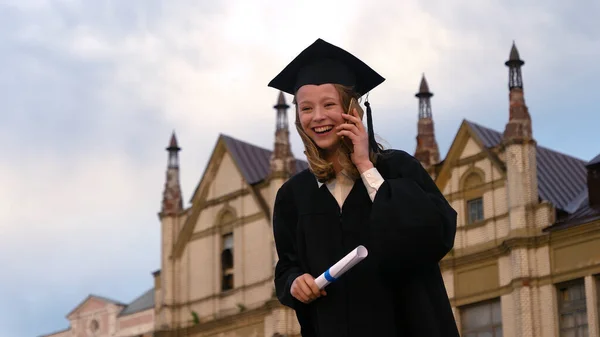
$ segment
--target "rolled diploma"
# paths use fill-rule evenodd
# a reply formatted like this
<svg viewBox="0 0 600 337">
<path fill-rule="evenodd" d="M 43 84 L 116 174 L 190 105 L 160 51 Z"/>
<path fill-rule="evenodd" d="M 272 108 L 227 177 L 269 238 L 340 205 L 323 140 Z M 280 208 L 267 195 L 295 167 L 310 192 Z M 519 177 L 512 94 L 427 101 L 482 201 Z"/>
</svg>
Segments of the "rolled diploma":
<svg viewBox="0 0 600 337">
<path fill-rule="evenodd" d="M 325 272 L 315 279 L 315 281 L 319 289 L 322 289 L 334 281 L 361 261 L 368 256 L 368 250 L 364 246 L 360 245 L 332 266 Z"/>
</svg>

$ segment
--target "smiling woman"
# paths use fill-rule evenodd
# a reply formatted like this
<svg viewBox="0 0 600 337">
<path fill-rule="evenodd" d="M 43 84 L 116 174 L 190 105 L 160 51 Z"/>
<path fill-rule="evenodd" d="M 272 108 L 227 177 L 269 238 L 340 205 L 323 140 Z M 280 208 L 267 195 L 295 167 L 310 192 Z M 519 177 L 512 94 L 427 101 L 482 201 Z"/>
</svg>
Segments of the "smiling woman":
<svg viewBox="0 0 600 337">
<path fill-rule="evenodd" d="M 273 227 L 278 259 L 275 271 L 276 293 L 281 303 L 295 310 L 303 336 L 404 336 L 457 337 L 458 333 L 438 263 L 453 246 L 456 229 L 456 213 L 437 188 L 429 175 L 415 158 L 401 150 L 385 150 L 375 142 L 369 102 L 365 102 L 368 129 L 363 126 L 360 112 L 348 108 L 352 99 L 359 99 L 385 80 L 371 68 L 348 52 L 319 39 L 296 57 L 269 85 L 295 96 L 296 128 L 303 141 L 310 169 L 300 172 L 285 182 L 278 191 L 274 206 Z M 369 250 L 368 257 L 336 280 L 328 272 L 330 267 L 361 244 Z M 323 274 L 329 283 L 325 289 L 316 284 L 315 277 Z M 343 146 L 342 136 L 350 140 L 350 147 Z"/>
<path fill-rule="evenodd" d="M 300 88 L 296 96 L 297 111 L 296 116 L 296 127 L 307 149 L 307 153 L 312 170 L 319 181 L 325 182 L 334 177 L 336 170 L 342 169 L 353 179 L 359 178 L 358 170 L 351 160 L 350 148 L 341 146 L 340 139 L 346 131 L 341 129 L 343 123 L 348 123 L 345 113 L 356 116 L 355 111 L 346 111 L 345 107 L 349 106 L 351 99 L 358 99 L 358 95 L 349 87 L 336 84 L 324 84 L 320 86 L 312 85 L 306 85 Z"/>
</svg>

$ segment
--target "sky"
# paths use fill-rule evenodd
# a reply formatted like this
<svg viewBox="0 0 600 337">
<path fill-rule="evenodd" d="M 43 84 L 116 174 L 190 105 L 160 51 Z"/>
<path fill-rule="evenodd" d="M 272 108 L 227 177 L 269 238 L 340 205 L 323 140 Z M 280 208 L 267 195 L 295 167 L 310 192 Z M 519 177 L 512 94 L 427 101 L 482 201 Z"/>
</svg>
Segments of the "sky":
<svg viewBox="0 0 600 337">
<path fill-rule="evenodd" d="M 181 181 L 186 204 L 202 173 L 220 132 L 263 147 L 272 148 L 277 92 L 266 84 L 299 52 L 320 37 L 357 55 L 387 79 L 370 94 L 375 132 L 390 147 L 414 152 L 418 102 L 414 95 L 424 72 L 430 86 L 437 141 L 445 156 L 463 118 L 502 131 L 508 118 L 508 70 L 504 65 L 514 40 L 525 63 L 523 74 L 526 103 L 532 116 L 534 135 L 539 144 L 588 161 L 600 152 L 600 142 L 595 135 L 600 119 L 600 62 L 600 1 L 519 0 L 453 1 L 433 0 L 379 1 L 308 1 L 284 3 L 280 1 L 128 0 L 0 0 L 0 239 L 0 337 L 36 336 L 69 327 L 65 315 L 91 293 L 129 302 L 153 286 L 151 272 L 159 268 L 159 211 L 167 161 L 165 148 L 174 129 L 180 143 Z M 301 141 L 293 129 L 291 136 L 295 156 L 302 158 Z"/>
</svg>

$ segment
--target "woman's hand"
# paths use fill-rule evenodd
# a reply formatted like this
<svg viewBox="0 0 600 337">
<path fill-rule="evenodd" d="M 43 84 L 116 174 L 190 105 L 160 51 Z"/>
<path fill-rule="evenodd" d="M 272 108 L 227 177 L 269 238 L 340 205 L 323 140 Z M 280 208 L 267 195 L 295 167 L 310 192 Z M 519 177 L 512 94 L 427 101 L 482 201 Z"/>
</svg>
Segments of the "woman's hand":
<svg viewBox="0 0 600 337">
<path fill-rule="evenodd" d="M 310 274 L 306 273 L 305 274 L 298 276 L 293 282 L 291 286 L 291 293 L 293 297 L 294 297 L 303 303 L 307 304 L 320 297 L 326 295 L 325 289 L 320 291 L 313 278 Z"/>
<path fill-rule="evenodd" d="M 352 141 L 353 147 L 353 151 L 351 155 L 351 159 L 361 174 L 373 167 L 369 154 L 369 143 L 367 131 L 361 120 L 357 117 L 358 115 L 356 109 L 353 109 L 351 114 L 342 114 L 343 116 L 348 122 L 340 125 L 337 128 L 337 132 L 338 136 L 343 136 L 348 138 Z"/>
</svg>

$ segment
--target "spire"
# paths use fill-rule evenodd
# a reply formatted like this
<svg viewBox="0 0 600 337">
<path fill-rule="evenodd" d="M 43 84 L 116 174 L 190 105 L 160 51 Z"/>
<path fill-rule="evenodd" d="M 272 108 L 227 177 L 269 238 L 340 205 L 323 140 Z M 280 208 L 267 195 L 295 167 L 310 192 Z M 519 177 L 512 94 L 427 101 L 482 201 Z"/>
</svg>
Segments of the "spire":
<svg viewBox="0 0 600 337">
<path fill-rule="evenodd" d="M 277 104 L 273 107 L 276 109 L 277 113 L 276 126 L 276 130 L 283 130 L 283 129 L 287 130 L 288 128 L 287 110 L 289 107 L 286 102 L 283 92 L 280 91 L 278 98 Z"/>
<path fill-rule="evenodd" d="M 166 149 L 169 153 L 168 169 L 169 168 L 179 168 L 178 155 L 178 153 L 181 149 L 178 145 L 176 136 L 174 131 L 173 131 L 169 144 L 169 145 Z"/>
<path fill-rule="evenodd" d="M 418 93 L 415 95 L 419 100 L 419 109 L 418 132 L 416 139 L 417 143 L 415 154 L 415 156 L 422 164 L 426 168 L 439 163 L 440 159 L 438 145 L 436 140 L 430 99 L 433 95 L 430 91 L 425 75 L 423 73 Z"/>
<path fill-rule="evenodd" d="M 508 58 L 505 64 L 509 69 L 509 119 L 504 132 L 504 138 L 505 142 L 533 140 L 532 131 L 531 118 L 524 100 L 522 72 L 521 69 L 525 62 L 521 59 L 514 41 Z"/>
<path fill-rule="evenodd" d="M 517 88 L 523 88 L 523 83 L 521 69 L 525 62 L 521 59 L 517 48 L 514 41 L 513 42 L 509 56 L 509 60 L 504 63 L 509 69 L 509 89 L 511 90 Z"/>
<path fill-rule="evenodd" d="M 179 164 L 178 153 L 181 149 L 178 145 L 174 130 L 173 132 L 168 147 L 165 149 L 169 152 L 165 184 L 163 194 L 162 209 L 161 213 L 165 216 L 172 216 L 176 215 L 183 210 L 183 206 L 181 189 L 179 181 Z"/>
<path fill-rule="evenodd" d="M 295 171 L 296 163 L 291 151 L 291 147 L 289 139 L 288 119 L 287 112 L 289 106 L 286 102 L 283 92 L 280 92 L 278 97 L 277 104 L 273 106 L 276 111 L 276 126 L 274 148 L 270 161 L 271 167 L 271 174 L 276 176 L 287 177 L 291 176 Z"/>
<path fill-rule="evenodd" d="M 419 92 L 415 95 L 419 100 L 419 118 L 432 118 L 430 98 L 434 95 L 430 92 L 429 87 L 424 74 L 423 73 L 419 89 Z"/>
</svg>

